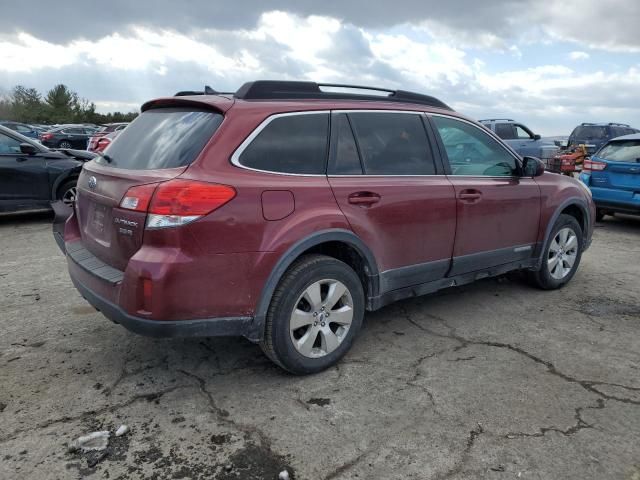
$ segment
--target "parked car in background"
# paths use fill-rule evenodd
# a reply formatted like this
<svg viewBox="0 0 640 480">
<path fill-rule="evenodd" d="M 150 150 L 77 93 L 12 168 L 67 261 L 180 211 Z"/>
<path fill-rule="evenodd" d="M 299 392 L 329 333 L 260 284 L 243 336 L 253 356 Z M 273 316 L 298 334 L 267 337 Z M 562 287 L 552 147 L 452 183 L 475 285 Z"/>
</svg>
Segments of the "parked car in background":
<svg viewBox="0 0 640 480">
<path fill-rule="evenodd" d="M 50 209 L 50 202 L 58 200 L 70 205 L 75 200 L 77 179 L 84 163 L 96 156 L 88 152 L 71 150 L 59 151 L 51 150 L 33 140 L 5 127 L 0 126 L 0 212 L 13 212 L 31 210 Z"/>
<path fill-rule="evenodd" d="M 27 137 L 35 139 L 39 138 L 39 131 L 36 127 L 26 124 L 17 122 L 7 121 L 0 121 L 0 125 L 15 131 Z"/>
<path fill-rule="evenodd" d="M 363 87 L 343 86 L 340 93 L 323 91 L 318 83 L 257 81 L 245 84 L 234 94 L 204 94 L 153 100 L 142 105 L 142 112 L 99 157 L 85 165 L 78 180 L 78 200 L 64 228 L 63 244 L 72 281 L 84 298 L 110 319 L 135 332 L 155 336 L 191 336 L 242 335 L 260 344 L 267 356 L 287 370 L 299 374 L 317 372 L 334 364 L 348 351 L 362 324 L 364 314 L 395 301 L 522 268 L 534 284 L 545 289 L 560 288 L 571 280 L 592 237 L 594 208 L 588 188 L 573 178 L 546 173 L 539 158 L 520 158 L 491 131 L 459 114 L 434 97 L 410 92 L 377 89 L 388 95 L 366 95 Z"/>
<path fill-rule="evenodd" d="M 89 138 L 95 133 L 96 127 L 81 125 L 63 125 L 52 129 L 46 132 L 41 134 L 39 138 L 43 145 L 51 148 L 78 149 L 86 150 L 88 145 Z"/>
<path fill-rule="evenodd" d="M 497 135 L 516 152 L 523 157 L 526 156 L 532 156 L 542 159 L 548 165 L 549 160 L 553 158 L 558 153 L 559 149 L 552 141 L 546 141 L 539 135 L 533 133 L 527 126 L 512 119 L 484 119 L 478 121 L 483 125 Z"/>
<path fill-rule="evenodd" d="M 597 219 L 601 220 L 607 214 L 619 213 L 640 214 L 640 134 L 637 133 L 616 138 L 609 141 L 589 159 L 585 160 L 580 178 L 591 190 L 597 209 Z"/>
<path fill-rule="evenodd" d="M 103 151 L 117 135 L 121 131 L 129 124 L 127 123 L 111 123 L 113 124 L 108 124 L 102 127 L 90 137 L 87 149 L 90 151 Z"/>
<path fill-rule="evenodd" d="M 614 138 L 639 132 L 640 131 L 626 124 L 618 123 L 582 123 L 573 130 L 568 139 L 567 146 L 576 146 L 582 144 L 586 145 L 588 155 L 592 154 L 599 150 L 605 143 Z"/>
</svg>

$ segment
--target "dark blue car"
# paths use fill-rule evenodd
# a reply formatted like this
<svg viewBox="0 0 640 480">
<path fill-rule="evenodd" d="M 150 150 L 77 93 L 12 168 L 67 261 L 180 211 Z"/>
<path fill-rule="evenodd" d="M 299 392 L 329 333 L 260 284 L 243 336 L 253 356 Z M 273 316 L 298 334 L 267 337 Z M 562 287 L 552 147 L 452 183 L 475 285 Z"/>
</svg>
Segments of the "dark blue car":
<svg viewBox="0 0 640 480">
<path fill-rule="evenodd" d="M 620 123 L 582 123 L 573 130 L 568 140 L 568 145 L 576 145 L 585 144 L 587 148 L 587 153 L 592 154 L 599 150 L 605 143 L 614 138 L 634 133 L 638 133 L 638 130 L 626 124 Z"/>
<path fill-rule="evenodd" d="M 591 190 L 597 209 L 597 220 L 601 220 L 607 214 L 619 213 L 640 214 L 640 133 L 618 137 L 609 141 L 595 154 L 589 160 L 585 160 L 580 178 Z"/>
</svg>

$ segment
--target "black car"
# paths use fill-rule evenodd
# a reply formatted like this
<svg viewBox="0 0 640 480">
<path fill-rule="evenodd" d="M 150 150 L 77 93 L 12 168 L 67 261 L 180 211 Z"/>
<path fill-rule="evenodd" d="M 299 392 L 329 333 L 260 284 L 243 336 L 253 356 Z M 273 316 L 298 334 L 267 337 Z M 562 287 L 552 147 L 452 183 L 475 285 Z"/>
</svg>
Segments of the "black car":
<svg viewBox="0 0 640 480">
<path fill-rule="evenodd" d="M 598 150 L 606 143 L 613 138 L 631 134 L 638 133 L 637 129 L 633 128 L 626 124 L 618 123 L 582 123 L 573 130 L 568 140 L 568 146 L 575 145 L 585 144 L 587 148 L 587 153 L 592 154 Z"/>
<path fill-rule="evenodd" d="M 41 134 L 39 138 L 43 145 L 53 148 L 74 149 L 86 150 L 88 143 L 90 137 L 96 132 L 98 128 L 80 125 L 64 125 L 52 129 L 46 132 Z"/>
<path fill-rule="evenodd" d="M 75 200 L 77 178 L 84 163 L 96 155 L 89 152 L 71 150 L 57 151 L 51 150 L 24 136 L 5 127 L 0 126 L 0 213 L 10 212 L 51 209 L 51 201 L 61 200 L 70 204 Z"/>
</svg>

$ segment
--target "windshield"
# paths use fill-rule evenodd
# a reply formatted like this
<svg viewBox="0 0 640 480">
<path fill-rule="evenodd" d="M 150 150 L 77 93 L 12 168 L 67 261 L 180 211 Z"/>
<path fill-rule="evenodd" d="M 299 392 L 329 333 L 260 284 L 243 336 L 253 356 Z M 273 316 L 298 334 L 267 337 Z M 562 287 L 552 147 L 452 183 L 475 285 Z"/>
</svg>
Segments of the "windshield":
<svg viewBox="0 0 640 480">
<path fill-rule="evenodd" d="M 613 161 L 624 162 L 640 162 L 640 140 L 628 140 L 626 141 L 618 141 L 610 143 L 605 146 L 598 152 L 597 156 L 600 158 Z"/>
<path fill-rule="evenodd" d="M 193 162 L 222 122 L 223 116 L 218 113 L 190 108 L 159 108 L 146 111 L 139 116 L 125 129 L 117 137 L 105 151 L 106 157 L 95 160 L 102 165 L 120 168 L 141 170 L 150 169 L 164 169 L 185 166 Z"/>
</svg>

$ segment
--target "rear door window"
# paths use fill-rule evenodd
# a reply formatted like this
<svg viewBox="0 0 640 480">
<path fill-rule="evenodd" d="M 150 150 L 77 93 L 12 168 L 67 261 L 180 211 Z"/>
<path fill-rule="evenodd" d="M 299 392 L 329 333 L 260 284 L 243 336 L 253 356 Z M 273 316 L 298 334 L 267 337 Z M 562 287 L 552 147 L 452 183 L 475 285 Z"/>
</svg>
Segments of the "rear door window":
<svg viewBox="0 0 640 480">
<path fill-rule="evenodd" d="M 502 139 L 516 139 L 516 133 L 513 125 L 504 123 L 503 124 L 497 123 L 495 126 L 495 131 L 498 136 Z"/>
<path fill-rule="evenodd" d="M 610 143 L 606 145 L 598 152 L 597 156 L 603 159 L 620 162 L 640 163 L 640 140 L 623 140 Z"/>
<path fill-rule="evenodd" d="M 324 112 L 316 113 L 310 113 L 276 116 L 271 119 L 257 134 L 240 154 L 238 161 L 240 165 L 253 169 L 271 172 L 295 174 L 325 174 L 326 166 L 329 126 L 329 114 Z M 127 133 L 131 127 L 127 127 L 123 134 Z"/>
<path fill-rule="evenodd" d="M 356 137 L 365 175 L 435 175 L 435 166 L 424 125 L 420 115 L 405 113 L 377 112 L 355 112 L 348 115 Z"/>
<path fill-rule="evenodd" d="M 188 165 L 195 160 L 222 122 L 223 118 L 221 114 L 207 110 L 198 110 L 191 108 L 159 108 L 145 111 L 134 120 L 109 146 L 105 152 L 112 161 L 99 157 L 95 160 L 102 165 L 119 168 L 141 170 L 174 168 Z"/>
</svg>

